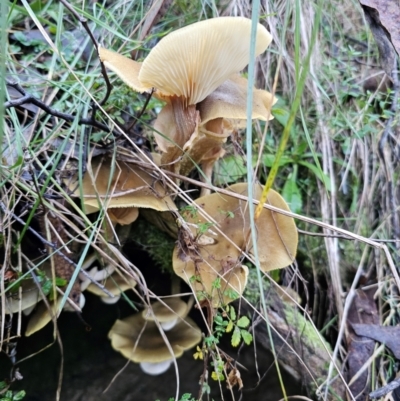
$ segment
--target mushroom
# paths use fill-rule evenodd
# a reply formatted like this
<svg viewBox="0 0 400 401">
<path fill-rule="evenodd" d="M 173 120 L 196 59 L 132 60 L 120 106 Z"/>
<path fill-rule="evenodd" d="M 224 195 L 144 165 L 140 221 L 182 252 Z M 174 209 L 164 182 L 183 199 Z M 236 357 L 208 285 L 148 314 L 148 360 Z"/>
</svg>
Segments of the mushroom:
<svg viewBox="0 0 400 401">
<path fill-rule="evenodd" d="M 100 288 L 92 283 L 87 287 L 87 291 L 99 296 L 102 301 L 107 304 L 115 304 L 121 298 L 121 293 L 126 291 L 135 287 L 137 283 L 133 278 L 124 276 L 117 271 L 105 279 L 104 287 L 115 297 L 111 298 Z"/>
<path fill-rule="evenodd" d="M 31 316 L 28 323 L 27 328 L 25 332 L 25 336 L 27 337 L 35 333 L 43 328 L 51 321 L 53 316 L 55 316 L 60 308 L 62 297 L 58 296 L 56 301 L 50 301 L 50 311 L 48 305 L 44 302 L 39 303 L 36 309 Z M 85 298 L 83 294 L 80 294 L 79 303 L 79 308 L 82 309 L 85 303 Z M 67 303 L 66 303 L 63 309 L 65 311 L 75 312 L 76 310 Z"/>
<path fill-rule="evenodd" d="M 18 313 L 21 310 L 24 314 L 31 311 L 42 298 L 39 290 L 36 283 L 32 279 L 29 278 L 25 279 L 21 279 L 21 299 L 18 291 L 15 293 L 11 293 L 10 296 L 5 297 L 5 313 L 8 314 Z"/>
<path fill-rule="evenodd" d="M 163 153 L 161 161 L 168 169 L 186 175 L 196 165 L 206 163 L 208 173 L 213 162 L 223 155 L 222 147 L 237 121 L 246 119 L 247 80 L 237 75 L 249 62 L 250 52 L 251 20 L 241 17 L 220 17 L 195 23 L 168 34 L 152 49 L 142 64 L 100 47 L 99 56 L 106 67 L 112 70 L 135 91 L 143 92 L 155 87 L 154 96 L 165 101 L 166 105 L 160 112 L 154 125 L 155 131 L 159 133 L 156 137 L 156 142 Z M 254 108 L 252 118 L 267 120 L 272 119 L 270 110 L 276 99 L 269 93 L 262 90 L 255 90 L 253 96 Z M 255 55 L 261 54 L 272 41 L 272 37 L 262 25 L 257 24 Z"/>
<path fill-rule="evenodd" d="M 145 320 L 152 321 L 158 321 L 165 332 L 166 331 L 171 330 L 177 323 L 178 321 L 186 316 L 188 312 L 188 305 L 184 301 L 179 298 L 168 298 L 162 301 L 157 301 L 143 311 L 142 315 Z"/>
<path fill-rule="evenodd" d="M 149 208 L 159 211 L 176 210 L 176 206 L 172 200 L 167 194 L 161 183 L 156 181 L 152 176 L 135 165 L 122 161 L 118 161 L 113 164 L 111 159 L 103 158 L 92 160 L 91 167 L 92 175 L 88 172 L 84 175 L 82 185 L 82 201 L 87 214 L 93 213 L 99 211 L 102 207 L 106 208 L 111 221 L 115 223 L 123 224 L 129 224 L 136 220 L 138 216 L 138 208 Z M 80 196 L 80 188 L 76 188 L 76 183 L 68 182 L 69 188 L 74 190 L 73 196 Z"/>
<path fill-rule="evenodd" d="M 246 242 L 250 228 L 247 203 L 234 197 L 216 193 L 198 199 L 194 202 L 215 220 L 218 227 L 218 233 L 214 227 L 204 231 L 204 224 L 209 222 L 199 213 L 192 213 L 185 217 L 189 237 L 193 240 L 193 244 L 178 243 L 174 250 L 173 257 L 173 266 L 175 273 L 191 285 L 196 296 L 208 299 L 213 308 L 225 305 L 234 299 L 231 289 L 239 295 L 243 293 L 247 280 L 248 269 L 240 263 L 242 250 L 252 254 L 252 248 L 248 246 Z M 297 230 L 293 219 L 282 214 L 264 209 L 257 220 L 256 225 L 258 238 L 257 243 L 261 270 L 266 271 L 285 267 L 293 262 L 296 253 L 298 239 Z M 279 208 L 289 211 L 289 207 L 283 199 L 277 192 L 270 190 L 268 196 L 268 203 Z M 247 196 L 248 187 L 245 182 L 230 186 L 228 190 Z M 256 198 L 261 197 L 262 187 L 257 185 L 254 192 Z"/>
<path fill-rule="evenodd" d="M 168 341 L 173 352 L 172 355 L 164 340 L 157 325 L 154 321 L 145 320 L 140 313 L 115 322 L 108 335 L 113 348 L 118 351 L 126 358 L 136 363 L 140 363 L 142 370 L 147 373 L 153 375 L 160 374 L 166 371 L 170 365 L 173 359 L 182 356 L 183 352 L 198 344 L 201 340 L 201 332 L 194 322 L 189 318 L 182 320 L 171 329 L 164 334 Z"/>
<path fill-rule="evenodd" d="M 61 303 L 62 297 L 59 297 L 56 302 L 50 302 L 50 307 L 51 311 L 50 312 L 47 304 L 43 302 L 40 303 L 30 318 L 25 332 L 25 336 L 27 337 L 42 329 L 44 327 L 52 320 L 52 316 L 55 316 L 58 310 Z"/>
</svg>

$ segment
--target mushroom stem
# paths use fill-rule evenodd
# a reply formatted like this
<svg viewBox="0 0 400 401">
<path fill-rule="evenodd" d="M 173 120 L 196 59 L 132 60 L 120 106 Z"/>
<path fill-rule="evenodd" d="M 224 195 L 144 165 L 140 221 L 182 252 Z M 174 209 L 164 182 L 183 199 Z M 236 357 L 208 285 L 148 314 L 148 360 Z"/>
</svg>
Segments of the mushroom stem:
<svg viewBox="0 0 400 401">
<path fill-rule="evenodd" d="M 172 362 L 172 359 L 169 360 L 157 363 L 143 362 L 140 363 L 140 366 L 143 372 L 147 373 L 147 374 L 155 376 L 163 373 L 167 371 L 170 366 Z"/>
<path fill-rule="evenodd" d="M 171 99 L 171 104 L 173 111 L 176 124 L 176 135 L 174 139 L 176 146 L 183 148 L 184 144 L 187 142 L 194 131 L 196 126 L 196 113 L 197 113 L 195 105 L 191 105 L 187 106 L 186 103 L 187 100 L 182 97 L 172 96 Z"/>
<path fill-rule="evenodd" d="M 171 279 L 171 295 L 176 295 L 180 293 L 180 284 L 181 280 L 178 276 L 174 275 Z"/>
<path fill-rule="evenodd" d="M 178 322 L 178 318 L 176 318 L 167 322 L 160 322 L 160 324 L 162 328 L 164 331 L 168 331 L 172 329 L 177 323 Z"/>
</svg>

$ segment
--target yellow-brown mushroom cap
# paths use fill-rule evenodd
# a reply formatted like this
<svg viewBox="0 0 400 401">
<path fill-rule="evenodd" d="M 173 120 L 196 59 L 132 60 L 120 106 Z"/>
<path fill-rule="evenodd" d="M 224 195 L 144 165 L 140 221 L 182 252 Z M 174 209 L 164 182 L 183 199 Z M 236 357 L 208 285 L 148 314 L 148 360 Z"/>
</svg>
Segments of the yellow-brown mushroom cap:
<svg viewBox="0 0 400 401">
<path fill-rule="evenodd" d="M 114 349 L 122 353 L 124 357 L 137 363 L 145 362 L 156 363 L 166 361 L 174 357 L 179 358 L 185 350 L 190 349 L 201 341 L 201 332 L 194 322 L 189 317 L 181 321 L 165 334 L 172 348 L 174 355 L 171 354 L 163 338 L 160 333 L 156 323 L 151 321 L 146 321 L 141 314 L 136 314 L 122 320 L 117 320 L 111 329 L 108 335 Z"/>
<path fill-rule="evenodd" d="M 199 229 L 193 228 L 208 221 L 199 213 L 195 216 L 185 216 L 193 236 L 196 240 L 197 251 L 186 252 L 181 243 L 175 248 L 173 256 L 173 267 L 176 274 L 192 285 L 197 294 L 204 290 L 212 301 L 213 306 L 218 306 L 219 302 L 226 303 L 230 301 L 226 293 L 229 288 L 236 291 L 239 295 L 243 292 L 247 279 L 247 268 L 240 263 L 241 250 L 252 252 L 252 248 L 247 246 L 246 239 L 250 238 L 249 233 L 250 228 L 247 203 L 234 197 L 216 193 L 195 200 L 197 204 L 215 221 L 220 232 L 213 226 L 207 232 L 199 234 Z M 257 243 L 261 269 L 265 271 L 286 267 L 293 262 L 296 253 L 298 239 L 297 230 L 293 219 L 282 214 L 264 209 L 256 222 L 257 233 L 258 237 Z M 288 206 L 281 196 L 271 189 L 268 196 L 268 203 L 274 206 L 289 211 Z M 228 190 L 247 196 L 248 187 L 246 183 L 231 185 Z M 254 193 L 255 198 L 259 198 L 263 188 L 257 184 Z M 219 277 L 223 288 L 216 292 L 215 281 Z M 199 277 L 195 281 L 192 277 Z M 226 238 L 221 233 L 225 234 Z"/>
<path fill-rule="evenodd" d="M 144 92 L 152 88 L 148 87 L 144 86 L 139 80 L 139 74 L 142 64 L 122 55 L 110 50 L 101 47 L 100 46 L 98 50 L 100 59 L 104 64 L 108 68 L 117 74 L 129 87 L 135 91 L 140 92 Z"/>
<path fill-rule="evenodd" d="M 28 323 L 27 328 L 25 332 L 25 336 L 27 337 L 35 333 L 40 330 L 48 324 L 52 319 L 52 315 L 55 316 L 61 304 L 62 298 L 63 297 L 59 297 L 56 302 L 53 301 L 49 303 L 51 310 L 50 312 L 47 304 L 43 302 L 39 304 L 37 308 L 31 316 Z"/>
<path fill-rule="evenodd" d="M 202 125 L 212 120 L 219 118 L 224 118 L 232 120 L 247 120 L 247 90 L 248 80 L 237 74 L 234 74 L 225 81 L 202 101 L 197 106 L 198 111 L 199 109 Z M 264 90 L 254 89 L 253 96 L 252 119 L 269 120 L 273 118 L 271 111 L 272 106 L 276 103 L 277 99 L 270 93 Z"/>
<path fill-rule="evenodd" d="M 195 104 L 201 101 L 233 74 L 242 70 L 249 63 L 251 30 L 252 20 L 242 17 L 219 17 L 195 23 L 170 33 L 161 40 L 151 51 L 144 61 L 139 73 L 139 81 L 145 87 L 156 87 L 162 96 L 179 96 L 186 99 L 188 105 Z M 256 41 L 256 55 L 261 54 L 272 41 L 271 35 L 261 24 L 257 24 Z"/>
<path fill-rule="evenodd" d="M 160 211 L 176 210 L 176 206 L 172 200 L 167 194 L 161 183 L 156 181 L 152 176 L 138 167 L 130 163 L 118 161 L 112 166 L 112 160 L 100 158 L 92 160 L 91 167 L 91 172 L 86 172 L 83 178 L 82 187 L 83 198 L 82 200 L 87 214 L 95 212 L 104 206 L 109 212 L 110 218 L 114 221 L 123 224 L 129 224 L 137 218 L 138 213 L 137 208 L 148 208 Z M 74 189 L 74 196 L 80 196 L 80 190 L 76 182 L 73 183 L 69 182 L 69 187 Z M 125 208 L 129 210 L 117 210 L 121 208 Z"/>
</svg>

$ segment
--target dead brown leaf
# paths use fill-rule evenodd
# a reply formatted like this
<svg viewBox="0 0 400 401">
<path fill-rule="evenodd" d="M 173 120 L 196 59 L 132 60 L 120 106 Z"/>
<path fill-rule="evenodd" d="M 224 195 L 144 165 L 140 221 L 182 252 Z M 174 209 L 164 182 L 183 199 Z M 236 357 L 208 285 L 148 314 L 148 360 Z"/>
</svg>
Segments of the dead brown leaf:
<svg viewBox="0 0 400 401">
<path fill-rule="evenodd" d="M 240 372 L 237 368 L 233 368 L 229 373 L 227 379 L 227 386 L 228 388 L 232 388 L 237 385 L 239 390 L 243 388 L 243 383 L 241 377 Z"/>
<path fill-rule="evenodd" d="M 364 326 L 373 325 L 379 322 L 377 308 L 373 298 L 373 293 L 358 290 L 355 296 L 349 311 L 348 320 L 348 332 L 347 339 L 348 357 L 347 361 L 348 369 L 348 383 L 356 375 L 372 355 L 374 350 L 375 342 L 369 338 L 358 334 L 352 329 L 354 325 L 362 323 Z M 350 385 L 350 389 L 354 397 L 359 401 L 366 400 L 370 390 L 369 379 L 369 369 L 367 369 Z"/>
<path fill-rule="evenodd" d="M 396 56 L 395 52 L 400 55 L 400 28 L 399 24 L 400 16 L 400 7 L 398 1 L 390 0 L 359 0 L 365 14 L 366 19 L 370 27 L 378 46 L 382 65 L 387 75 L 391 76 L 394 68 L 395 70 Z"/>
<path fill-rule="evenodd" d="M 384 344 L 388 348 L 389 348 L 395 357 L 400 360 L 400 326 L 390 327 L 377 325 L 361 324 L 352 324 L 352 326 L 357 335 L 366 337 L 374 340 Z"/>
</svg>

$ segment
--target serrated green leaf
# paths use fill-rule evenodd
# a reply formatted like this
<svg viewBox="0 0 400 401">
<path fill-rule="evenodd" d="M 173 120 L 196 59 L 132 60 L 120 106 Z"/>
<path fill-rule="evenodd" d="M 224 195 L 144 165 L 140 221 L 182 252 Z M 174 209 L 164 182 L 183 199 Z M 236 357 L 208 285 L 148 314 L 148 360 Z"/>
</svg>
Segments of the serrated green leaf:
<svg viewBox="0 0 400 401">
<path fill-rule="evenodd" d="M 239 328 L 240 327 L 235 327 L 234 331 L 233 332 L 231 340 L 231 344 L 233 347 L 237 347 L 240 343 L 241 337 L 241 332 Z"/>
<path fill-rule="evenodd" d="M 231 320 L 235 321 L 236 319 L 236 312 L 233 306 L 230 306 L 230 316 Z"/>
<path fill-rule="evenodd" d="M 217 315 L 214 317 L 214 321 L 217 325 L 221 325 L 223 323 L 223 319 L 221 315 Z"/>
<path fill-rule="evenodd" d="M 211 375 L 211 378 L 216 381 L 223 381 L 225 378 L 223 374 L 222 373 L 213 371 Z"/>
<path fill-rule="evenodd" d="M 237 322 L 237 326 L 241 328 L 245 328 L 249 326 L 250 322 L 249 318 L 246 316 L 242 316 Z"/>
<path fill-rule="evenodd" d="M 231 332 L 234 326 L 232 321 L 229 321 L 228 325 L 227 326 L 225 331 L 228 333 Z"/>
<path fill-rule="evenodd" d="M 242 338 L 246 345 L 250 345 L 253 340 L 253 338 L 252 334 L 245 330 L 241 330 L 241 334 Z"/>
</svg>

